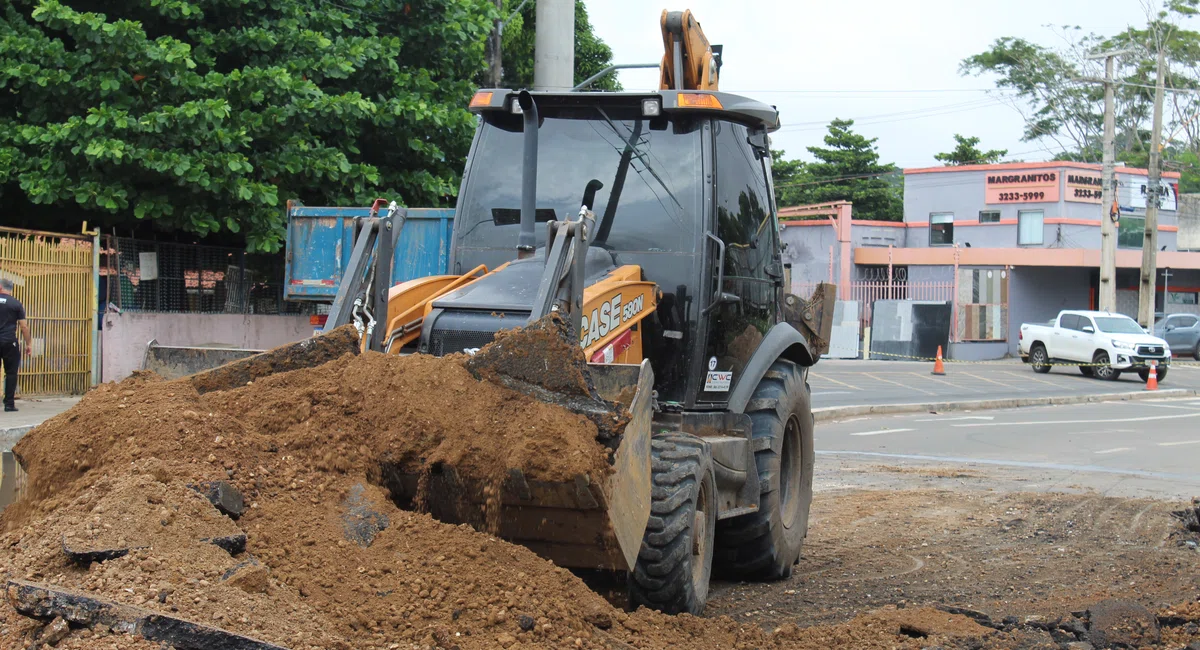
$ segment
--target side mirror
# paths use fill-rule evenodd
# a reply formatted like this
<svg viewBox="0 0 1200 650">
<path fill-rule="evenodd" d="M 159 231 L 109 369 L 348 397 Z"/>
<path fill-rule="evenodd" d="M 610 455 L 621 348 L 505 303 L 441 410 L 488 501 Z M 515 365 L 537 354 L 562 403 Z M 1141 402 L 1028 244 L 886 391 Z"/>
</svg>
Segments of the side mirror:
<svg viewBox="0 0 1200 650">
<path fill-rule="evenodd" d="M 1095 331 L 1093 327 L 1089 325 L 1086 325 L 1082 327 L 1082 331 L 1086 333 L 1094 333 Z"/>
</svg>

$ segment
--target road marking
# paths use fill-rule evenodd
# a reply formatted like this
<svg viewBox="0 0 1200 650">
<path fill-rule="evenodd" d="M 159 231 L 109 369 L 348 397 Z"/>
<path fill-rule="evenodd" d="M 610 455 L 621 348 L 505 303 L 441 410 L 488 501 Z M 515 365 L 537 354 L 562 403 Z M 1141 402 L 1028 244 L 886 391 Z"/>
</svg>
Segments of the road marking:
<svg viewBox="0 0 1200 650">
<path fill-rule="evenodd" d="M 815 391 L 810 394 L 813 396 L 829 395 L 838 394 L 847 394 L 853 391 Z"/>
<path fill-rule="evenodd" d="M 963 375 L 984 381 L 998 385 L 1009 389 L 1013 389 L 1014 387 L 1008 384 L 983 377 L 967 372 L 962 372 Z"/>
<path fill-rule="evenodd" d="M 1158 446 L 1167 447 L 1174 446 L 1189 445 L 1200 444 L 1200 440 L 1192 440 L 1190 441 L 1184 441 L 1168 442 L 1158 443 L 1157 442 Z"/>
<path fill-rule="evenodd" d="M 960 389 L 964 388 L 974 393 L 984 392 L 982 390 L 947 381 L 936 376 L 930 375 L 922 375 L 916 372 L 912 372 L 910 373 L 905 373 L 920 379 L 928 379 L 951 387 Z"/>
<path fill-rule="evenodd" d="M 1098 420 L 1089 420 L 1085 419 L 1073 420 L 1036 421 L 1028 422 L 1000 422 L 957 424 L 951 426 L 958 427 L 1014 426 L 1065 424 L 1084 424 L 1122 422 L 1138 422 L 1160 420 L 1189 418 L 1200 417 L 1200 411 L 1191 413 L 1156 416 L 1148 416 L 1133 418 L 1109 418 Z"/>
<path fill-rule="evenodd" d="M 848 388 L 852 390 L 862 390 L 859 388 L 832 378 L 826 375 L 819 375 L 813 374 L 814 378 L 824 381 L 829 381 L 834 383 L 845 388 Z"/>
<path fill-rule="evenodd" d="M 871 436 L 884 434 L 914 431 L 916 429 L 908 428 L 899 428 L 895 429 L 885 429 L 863 432 L 850 433 L 851 436 Z"/>
<path fill-rule="evenodd" d="M 1200 410 L 1200 405 L 1191 405 L 1193 406 L 1158 403 L 1151 403 L 1147 405 L 1150 406 L 1164 408 L 1169 408 L 1189 410 Z"/>
<path fill-rule="evenodd" d="M 1115 448 L 1093 452 L 1098 455 L 1117 453 L 1121 452 L 1130 451 L 1134 448 L 1123 447 Z"/>
<path fill-rule="evenodd" d="M 962 416 L 964 417 L 943 418 L 921 419 L 913 420 L 916 422 L 941 422 L 967 420 L 984 420 L 989 421 L 994 420 L 994 416 Z"/>
<path fill-rule="evenodd" d="M 1016 372 L 1004 370 L 1002 373 L 1013 377 L 1022 381 L 1033 381 L 1052 386 L 1056 388 L 1061 388 L 1061 385 L 1051 381 L 1048 381 L 1034 377 L 1032 372 L 1019 375 Z"/>
<path fill-rule="evenodd" d="M 864 376 L 883 382 L 899 386 L 903 388 L 916 390 L 927 395 L 935 395 L 935 393 L 913 386 L 881 378 L 871 373 L 863 373 Z"/>
</svg>

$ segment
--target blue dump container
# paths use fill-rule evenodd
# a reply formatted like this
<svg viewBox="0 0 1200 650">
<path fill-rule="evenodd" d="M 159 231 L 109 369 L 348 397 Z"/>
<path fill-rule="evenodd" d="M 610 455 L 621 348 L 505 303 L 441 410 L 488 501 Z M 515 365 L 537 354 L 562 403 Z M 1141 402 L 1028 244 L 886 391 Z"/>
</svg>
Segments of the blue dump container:
<svg viewBox="0 0 1200 650">
<path fill-rule="evenodd" d="M 285 286 L 285 300 L 333 302 L 352 252 L 356 230 L 354 219 L 369 217 L 370 208 L 318 207 L 303 206 L 293 203 L 288 207 L 287 220 Z M 408 208 L 406 220 L 396 245 L 392 278 L 393 284 L 416 278 L 447 273 L 454 215 L 454 209 Z"/>
</svg>

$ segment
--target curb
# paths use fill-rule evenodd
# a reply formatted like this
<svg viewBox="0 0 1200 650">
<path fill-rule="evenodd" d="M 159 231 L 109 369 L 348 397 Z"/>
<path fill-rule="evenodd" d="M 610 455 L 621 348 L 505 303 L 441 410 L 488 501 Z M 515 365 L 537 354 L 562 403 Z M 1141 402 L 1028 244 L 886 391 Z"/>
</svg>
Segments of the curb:
<svg viewBox="0 0 1200 650">
<path fill-rule="evenodd" d="M 1115 401 L 1136 401 L 1155 398 L 1193 397 L 1200 395 L 1200 391 L 1189 389 L 1163 389 L 1165 390 L 1121 393 L 1011 398 L 941 402 L 859 405 L 815 408 L 812 412 L 815 422 L 823 422 L 854 416 L 900 414 L 935 411 L 940 412 L 949 412 L 971 410 L 987 410 L 1052 405 L 1068 405 Z"/>
<path fill-rule="evenodd" d="M 37 426 L 31 424 L 4 428 L 0 428 L 0 451 L 11 451 L 16 444 L 24 435 Z"/>
</svg>

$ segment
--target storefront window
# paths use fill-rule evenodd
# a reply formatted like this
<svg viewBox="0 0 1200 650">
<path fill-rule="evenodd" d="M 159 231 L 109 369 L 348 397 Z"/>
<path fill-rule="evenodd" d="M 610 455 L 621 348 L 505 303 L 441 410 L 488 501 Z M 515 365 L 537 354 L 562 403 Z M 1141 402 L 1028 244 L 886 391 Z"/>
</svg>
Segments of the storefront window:
<svg viewBox="0 0 1200 650">
<path fill-rule="evenodd" d="M 1018 211 L 1018 245 L 1042 245 L 1044 237 L 1044 212 L 1040 210 Z"/>
<path fill-rule="evenodd" d="M 1144 239 L 1145 219 L 1142 217 L 1121 215 L 1118 227 L 1118 247 L 1123 248 L 1142 248 L 1142 243 Z"/>
<path fill-rule="evenodd" d="M 953 245 L 953 213 L 931 213 L 930 218 L 930 246 Z"/>
</svg>

